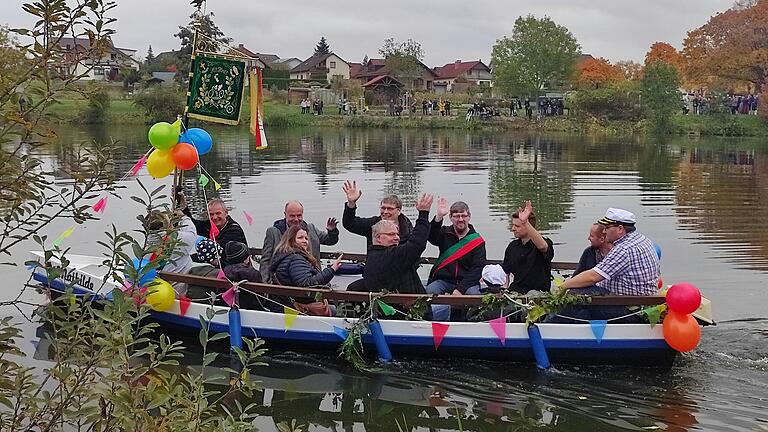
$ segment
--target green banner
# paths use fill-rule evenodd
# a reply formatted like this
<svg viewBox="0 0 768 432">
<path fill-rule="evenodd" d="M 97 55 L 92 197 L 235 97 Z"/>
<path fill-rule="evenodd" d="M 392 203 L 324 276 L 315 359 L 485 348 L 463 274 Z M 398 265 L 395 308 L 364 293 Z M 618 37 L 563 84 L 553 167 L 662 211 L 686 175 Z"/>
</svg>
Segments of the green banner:
<svg viewBox="0 0 768 432">
<path fill-rule="evenodd" d="M 240 113 L 244 87 L 246 77 L 245 70 L 245 65 L 243 61 L 199 55 L 194 59 L 193 68 L 193 75 L 191 79 L 191 93 L 188 99 L 188 109 L 189 117 L 209 121 L 233 125 L 239 124 L 240 118 Z"/>
</svg>

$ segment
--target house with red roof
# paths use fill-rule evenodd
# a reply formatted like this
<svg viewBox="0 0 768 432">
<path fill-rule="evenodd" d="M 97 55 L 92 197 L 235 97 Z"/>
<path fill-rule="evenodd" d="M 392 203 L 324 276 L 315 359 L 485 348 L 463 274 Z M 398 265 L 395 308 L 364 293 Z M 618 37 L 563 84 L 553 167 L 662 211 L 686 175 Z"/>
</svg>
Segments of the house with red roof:
<svg viewBox="0 0 768 432">
<path fill-rule="evenodd" d="M 364 86 L 371 81 L 378 78 L 377 82 L 381 82 L 383 77 L 388 76 L 393 80 L 386 81 L 399 83 L 403 78 L 396 79 L 394 74 L 386 65 L 385 59 L 370 59 L 367 64 L 363 65 L 359 70 L 356 70 L 357 73 L 351 74 L 352 79 L 357 79 Z M 431 91 L 433 88 L 433 83 L 436 76 L 435 72 L 421 62 L 419 62 L 420 68 L 420 75 L 413 78 L 410 88 L 417 90 Z"/>
<path fill-rule="evenodd" d="M 434 69 L 436 76 L 434 83 L 435 92 L 439 94 L 449 92 L 453 92 L 457 93 L 466 92 L 470 86 L 480 86 L 491 87 L 492 78 L 491 69 L 480 60 L 474 61 L 464 62 L 460 60 L 456 61 Z"/>
<path fill-rule="evenodd" d="M 242 44 L 238 44 L 238 46 L 230 49 L 230 54 L 242 57 L 246 64 L 246 72 L 250 72 L 256 68 L 262 69 L 268 69 L 270 63 L 271 63 L 279 58 L 278 55 L 257 53 L 250 50 Z"/>
</svg>

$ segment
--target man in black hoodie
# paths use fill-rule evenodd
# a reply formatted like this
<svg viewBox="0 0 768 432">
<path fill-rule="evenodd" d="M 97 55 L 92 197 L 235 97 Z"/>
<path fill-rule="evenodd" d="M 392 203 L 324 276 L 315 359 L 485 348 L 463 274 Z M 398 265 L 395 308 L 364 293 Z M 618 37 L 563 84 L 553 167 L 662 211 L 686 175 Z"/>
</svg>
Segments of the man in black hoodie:
<svg viewBox="0 0 768 432">
<path fill-rule="evenodd" d="M 455 202 L 448 208 L 446 198 L 439 198 L 436 215 L 430 226 L 429 242 L 439 248 L 439 256 L 431 272 L 426 291 L 431 294 L 476 295 L 481 295 L 479 283 L 486 260 L 486 252 L 484 239 L 478 234 L 470 223 L 471 214 L 467 204 L 462 201 Z M 442 226 L 443 218 L 450 213 L 451 226 Z"/>
<path fill-rule="evenodd" d="M 343 186 L 347 199 L 344 208 L 342 223 L 343 227 L 352 233 L 366 237 L 367 241 L 367 248 L 372 245 L 372 226 L 382 220 L 390 220 L 398 226 L 399 236 L 399 243 L 402 244 L 407 241 L 413 229 L 413 224 L 406 216 L 401 213 L 402 205 L 402 201 L 395 195 L 390 195 L 382 199 L 380 206 L 380 215 L 375 217 L 363 218 L 356 216 L 356 203 L 362 195 L 362 191 L 356 186 L 356 181 L 352 181 L 346 180 Z"/>
<path fill-rule="evenodd" d="M 365 291 L 380 292 L 384 290 L 406 294 L 427 294 L 417 271 L 418 265 L 422 254 L 425 249 L 429 232 L 429 210 L 433 201 L 433 195 L 423 194 L 416 205 L 419 215 L 414 228 L 410 236 L 404 243 L 400 242 L 398 226 L 394 222 L 385 219 L 378 222 L 372 227 L 372 236 L 373 244 L 368 250 L 365 267 L 363 271 L 363 286 Z M 446 305 L 432 305 L 432 319 L 437 321 L 448 320 L 450 313 L 450 308 Z"/>
</svg>

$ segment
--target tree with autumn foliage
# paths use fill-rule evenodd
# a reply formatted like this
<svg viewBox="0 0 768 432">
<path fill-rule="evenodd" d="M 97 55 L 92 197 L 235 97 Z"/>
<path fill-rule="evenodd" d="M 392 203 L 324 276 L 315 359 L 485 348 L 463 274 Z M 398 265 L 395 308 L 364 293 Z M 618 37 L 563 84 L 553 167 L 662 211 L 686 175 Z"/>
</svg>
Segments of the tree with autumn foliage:
<svg viewBox="0 0 768 432">
<path fill-rule="evenodd" d="M 629 81 L 637 81 L 642 79 L 644 67 L 640 64 L 631 60 L 626 60 L 617 62 L 615 66 L 621 70 L 623 74 L 625 79 Z"/>
<path fill-rule="evenodd" d="M 576 84 L 580 87 L 598 88 L 606 84 L 618 82 L 624 80 L 624 74 L 619 68 L 613 65 L 607 60 L 603 58 L 589 58 L 580 63 L 577 67 L 577 72 L 578 76 Z"/>
<path fill-rule="evenodd" d="M 686 79 L 701 86 L 734 92 L 757 92 L 768 82 L 768 7 L 768 1 L 760 0 L 755 2 L 749 2 L 713 16 L 706 24 L 689 32 L 683 43 L 682 55 L 686 64 Z"/>
<path fill-rule="evenodd" d="M 664 42 L 657 42 L 652 44 L 645 58 L 645 65 L 646 69 L 650 65 L 658 61 L 662 61 L 675 67 L 679 75 L 682 76 L 684 71 L 684 60 L 682 55 L 678 51 L 678 50 L 668 43 Z"/>
</svg>

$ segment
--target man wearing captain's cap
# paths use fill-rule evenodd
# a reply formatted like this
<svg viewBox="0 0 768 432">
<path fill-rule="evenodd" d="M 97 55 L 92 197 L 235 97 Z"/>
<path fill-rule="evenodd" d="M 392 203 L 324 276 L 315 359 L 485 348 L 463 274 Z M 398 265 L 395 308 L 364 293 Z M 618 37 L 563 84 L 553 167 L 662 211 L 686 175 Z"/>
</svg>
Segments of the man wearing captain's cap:
<svg viewBox="0 0 768 432">
<path fill-rule="evenodd" d="M 649 296 L 657 294 L 657 283 L 660 273 L 659 260 L 652 241 L 645 236 L 636 231 L 635 225 L 636 221 L 635 215 L 627 210 L 615 208 L 609 208 L 603 217 L 597 222 L 605 227 L 606 240 L 614 245 L 604 259 L 593 268 L 577 275 L 567 280 L 562 284 L 562 288 L 573 289 L 576 294 L 582 288 L 591 288 L 595 286 L 606 289 L 612 295 L 622 295 Z"/>
</svg>

